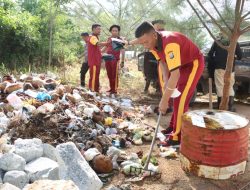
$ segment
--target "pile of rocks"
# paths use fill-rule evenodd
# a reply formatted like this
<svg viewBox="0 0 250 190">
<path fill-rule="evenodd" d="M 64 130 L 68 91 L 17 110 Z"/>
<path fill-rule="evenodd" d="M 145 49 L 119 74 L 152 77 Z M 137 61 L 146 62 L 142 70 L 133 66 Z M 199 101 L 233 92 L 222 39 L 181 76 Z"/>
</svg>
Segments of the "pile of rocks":
<svg viewBox="0 0 250 190">
<path fill-rule="evenodd" d="M 70 142 L 58 145 L 56 148 L 48 144 L 43 144 L 40 139 L 35 138 L 33 139 L 17 139 L 13 145 L 2 144 L 1 148 L 5 151 L 0 157 L 0 182 L 4 183 L 1 188 L 6 190 L 15 189 L 25 189 L 23 190 L 39 189 L 43 190 L 48 189 L 62 189 L 62 187 L 71 187 L 65 189 L 96 190 L 102 188 L 102 183 L 98 177 L 78 150 L 74 143 Z M 57 180 L 65 180 L 59 182 Z"/>
</svg>

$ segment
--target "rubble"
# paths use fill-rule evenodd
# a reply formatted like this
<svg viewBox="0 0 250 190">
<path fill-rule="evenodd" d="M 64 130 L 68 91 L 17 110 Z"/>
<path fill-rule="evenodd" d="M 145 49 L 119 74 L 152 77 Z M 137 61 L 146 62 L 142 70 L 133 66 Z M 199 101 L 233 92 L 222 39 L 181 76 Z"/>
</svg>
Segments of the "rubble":
<svg viewBox="0 0 250 190">
<path fill-rule="evenodd" d="M 31 161 L 42 156 L 43 154 L 43 150 L 42 141 L 39 139 L 35 138 L 33 139 L 18 139 L 14 142 L 15 148 L 15 153 L 19 155 L 25 159 L 27 163 L 28 162 Z"/>
<path fill-rule="evenodd" d="M 0 166 L 5 172 L 12 170 L 18 170 L 28 176 L 28 182 L 36 182 L 26 187 L 30 189 L 42 186 L 43 182 L 36 180 L 46 179 L 59 180 L 72 180 L 75 185 L 80 189 L 101 189 L 102 183 L 96 174 L 107 175 L 112 173 L 114 169 L 118 170 L 121 168 L 124 173 L 135 174 L 141 173 L 141 170 L 130 171 L 131 167 L 142 169 L 141 159 L 135 153 L 128 157 L 121 149 L 131 146 L 132 143 L 138 145 L 151 141 L 154 134 L 154 128 L 143 123 L 142 120 L 145 115 L 153 114 L 152 106 L 135 107 L 130 99 L 109 96 L 88 91 L 83 88 L 60 84 L 58 79 L 54 76 L 52 78 L 47 75 L 22 75 L 18 81 L 13 77 L 9 76 L 7 81 L 0 83 L 0 98 L 3 103 L 0 103 L 0 134 L 7 133 L 8 137 L 0 144 L 1 152 L 5 154 L 0 159 Z M 1 159 L 8 156 L 8 154 L 14 155 L 8 162 L 17 163 L 14 167 L 5 163 L 1 166 Z M 53 187 L 57 188 L 58 181 L 48 181 Z M 66 187 L 69 182 L 65 182 Z"/>
<path fill-rule="evenodd" d="M 24 170 L 26 163 L 25 159 L 18 155 L 13 153 L 9 153 L 2 155 L 0 158 L 0 169 L 7 171 L 17 170 L 22 171 Z"/>
<path fill-rule="evenodd" d="M 99 189 L 102 187 L 102 183 L 96 174 L 92 169 L 87 162 L 83 157 L 76 147 L 74 143 L 70 142 L 67 143 L 58 145 L 56 148 L 58 153 L 59 169 L 59 175 L 60 179 L 71 180 L 82 190 L 94 190 Z"/>
<path fill-rule="evenodd" d="M 6 184 L 0 184 L 0 189 L 3 190 L 19 190 L 21 189 L 9 183 L 4 183 Z"/>
<path fill-rule="evenodd" d="M 56 150 L 55 147 L 52 146 L 52 145 L 45 143 L 43 145 L 43 157 L 46 157 L 56 162 L 57 162 L 56 154 Z"/>
<path fill-rule="evenodd" d="M 17 187 L 21 189 L 27 184 L 29 179 L 28 180 L 28 176 L 25 172 L 21 171 L 13 170 L 15 171 L 10 171 L 6 172 L 5 176 L 4 174 L 3 182 L 5 183 L 9 183 L 16 186 Z"/>
<path fill-rule="evenodd" d="M 53 190 L 81 190 L 70 180 L 40 180 L 25 186 L 23 190 Z"/>
<path fill-rule="evenodd" d="M 39 179 L 43 179 L 58 180 L 59 178 L 59 167 L 58 163 L 48 158 L 44 157 L 41 157 L 29 163 L 25 166 L 25 172 L 28 174 L 30 182 L 33 182 Z"/>
</svg>

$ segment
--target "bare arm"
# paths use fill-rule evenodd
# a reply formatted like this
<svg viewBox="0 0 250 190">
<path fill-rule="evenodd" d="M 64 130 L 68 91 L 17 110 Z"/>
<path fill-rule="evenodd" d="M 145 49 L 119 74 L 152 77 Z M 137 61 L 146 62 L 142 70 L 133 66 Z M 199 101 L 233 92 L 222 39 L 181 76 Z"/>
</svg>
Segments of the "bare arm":
<svg viewBox="0 0 250 190">
<path fill-rule="evenodd" d="M 101 49 L 101 53 L 106 53 L 107 51 L 107 46 L 105 46 Z"/>
<path fill-rule="evenodd" d="M 168 103 L 171 96 L 173 92 L 176 87 L 178 81 L 180 77 L 180 74 L 179 69 L 175 69 L 177 70 L 172 71 L 170 77 L 168 81 L 162 97 L 160 102 L 159 107 L 161 113 L 166 113 L 166 111 L 168 107 Z"/>
<path fill-rule="evenodd" d="M 97 46 L 104 47 L 102 46 L 106 46 L 110 43 L 108 42 L 99 42 L 98 41 Z"/>
<path fill-rule="evenodd" d="M 125 50 L 123 48 L 121 51 L 121 67 L 124 67 L 125 54 Z"/>
<path fill-rule="evenodd" d="M 167 86 L 169 75 L 169 73 L 166 63 L 165 63 L 161 61 L 160 61 L 159 65 L 160 63 L 160 65 L 163 77 L 164 85 L 164 92 Z"/>
<path fill-rule="evenodd" d="M 137 38 L 129 41 L 124 40 L 125 44 L 128 45 L 136 45 L 140 44 L 139 40 Z"/>
<path fill-rule="evenodd" d="M 125 50 L 123 48 L 121 51 L 121 61 L 124 62 L 125 58 Z"/>
</svg>

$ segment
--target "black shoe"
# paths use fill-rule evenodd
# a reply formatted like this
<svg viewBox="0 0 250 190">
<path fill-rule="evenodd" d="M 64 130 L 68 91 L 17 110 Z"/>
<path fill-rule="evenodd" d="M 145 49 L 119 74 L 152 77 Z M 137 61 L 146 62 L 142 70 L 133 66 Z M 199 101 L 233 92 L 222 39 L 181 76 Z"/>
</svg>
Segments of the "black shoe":
<svg viewBox="0 0 250 190">
<path fill-rule="evenodd" d="M 159 146 L 166 147 L 173 146 L 178 147 L 180 145 L 180 141 L 176 141 L 169 139 L 168 140 L 160 142 L 158 145 Z"/>
<path fill-rule="evenodd" d="M 172 134 L 173 128 L 174 127 L 168 127 L 168 128 L 161 131 L 164 135 L 169 135 L 171 132 Z"/>
</svg>

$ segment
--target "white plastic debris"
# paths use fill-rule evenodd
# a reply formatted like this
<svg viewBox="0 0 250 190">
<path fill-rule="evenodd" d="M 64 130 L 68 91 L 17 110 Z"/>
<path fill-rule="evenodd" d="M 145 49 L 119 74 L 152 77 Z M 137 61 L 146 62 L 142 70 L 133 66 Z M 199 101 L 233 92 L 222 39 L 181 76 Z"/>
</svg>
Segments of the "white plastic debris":
<svg viewBox="0 0 250 190">
<path fill-rule="evenodd" d="M 0 112 L 0 134 L 6 130 L 10 122 L 10 119 L 8 118 L 7 117 L 3 112 Z"/>
<path fill-rule="evenodd" d="M 96 148 L 92 148 L 88 149 L 85 153 L 84 151 L 84 156 L 87 161 L 90 161 L 94 159 L 94 157 L 101 154 Z"/>
<path fill-rule="evenodd" d="M 103 108 L 103 110 L 104 112 L 112 114 L 114 111 L 110 105 L 105 105 Z"/>
<path fill-rule="evenodd" d="M 76 102 L 80 102 L 82 99 L 81 95 L 79 93 L 75 92 L 75 94 L 73 91 L 73 97 L 75 98 Z"/>
<path fill-rule="evenodd" d="M 68 109 L 66 109 L 65 112 L 71 119 L 76 119 L 77 117 Z"/>
<path fill-rule="evenodd" d="M 159 132 L 157 133 L 157 137 L 160 141 L 164 141 L 166 138 L 166 137 L 163 133 Z"/>
<path fill-rule="evenodd" d="M 22 108 L 23 102 L 20 97 L 19 97 L 15 94 L 9 94 L 6 99 L 7 99 L 7 100 L 12 107 L 17 110 Z"/>
<path fill-rule="evenodd" d="M 167 157 L 171 157 L 175 158 L 177 156 L 176 149 L 171 147 L 160 147 L 160 152 L 161 150 L 160 155 L 160 156 L 166 158 Z"/>
<path fill-rule="evenodd" d="M 92 118 L 94 112 L 100 112 L 100 109 L 96 107 L 97 108 L 85 108 L 84 110 L 84 114 L 91 118 Z"/>
<path fill-rule="evenodd" d="M 53 111 L 55 107 L 53 104 L 49 103 L 45 103 L 45 104 L 37 108 L 37 110 L 39 113 L 43 113 L 44 114 L 49 113 Z"/>
<path fill-rule="evenodd" d="M 29 89 L 24 92 L 24 93 L 29 96 L 33 98 L 36 98 L 38 94 L 38 92 L 37 92 Z"/>
<path fill-rule="evenodd" d="M 108 128 L 110 127 L 106 128 L 105 132 L 107 136 L 108 135 L 112 135 L 117 134 L 117 130 L 114 128 Z"/>
<path fill-rule="evenodd" d="M 133 163 L 129 164 L 123 167 L 123 172 L 127 175 L 139 175 L 142 171 L 143 168 L 141 164 L 136 163 Z"/>
<path fill-rule="evenodd" d="M 159 169 L 158 168 L 160 167 L 156 166 L 155 166 L 151 163 L 149 163 L 148 168 L 149 171 L 145 171 L 143 176 L 149 176 L 153 175 L 157 173 Z"/>
</svg>

